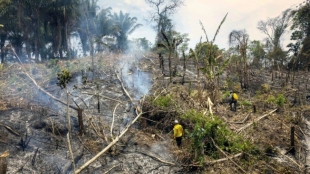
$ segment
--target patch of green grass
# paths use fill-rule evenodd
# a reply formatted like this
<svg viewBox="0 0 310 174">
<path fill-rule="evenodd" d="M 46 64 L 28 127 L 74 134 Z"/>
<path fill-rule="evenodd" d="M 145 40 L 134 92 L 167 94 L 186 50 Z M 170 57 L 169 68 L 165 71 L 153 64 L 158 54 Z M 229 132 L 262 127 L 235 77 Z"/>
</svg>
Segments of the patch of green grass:
<svg viewBox="0 0 310 174">
<path fill-rule="evenodd" d="M 242 100 L 240 103 L 241 105 L 246 106 L 252 106 L 252 103 L 250 101 Z"/>
<path fill-rule="evenodd" d="M 271 104 L 275 104 L 276 100 L 276 99 L 273 95 L 269 95 L 266 101 L 267 103 Z"/>
<path fill-rule="evenodd" d="M 156 106 L 163 107 L 168 107 L 172 105 L 173 103 L 173 102 L 170 96 L 161 96 L 159 97 L 155 100 L 152 101 L 152 104 Z"/>
<path fill-rule="evenodd" d="M 230 92 L 229 91 L 225 91 L 222 95 L 222 100 L 226 99 L 230 96 Z"/>
</svg>

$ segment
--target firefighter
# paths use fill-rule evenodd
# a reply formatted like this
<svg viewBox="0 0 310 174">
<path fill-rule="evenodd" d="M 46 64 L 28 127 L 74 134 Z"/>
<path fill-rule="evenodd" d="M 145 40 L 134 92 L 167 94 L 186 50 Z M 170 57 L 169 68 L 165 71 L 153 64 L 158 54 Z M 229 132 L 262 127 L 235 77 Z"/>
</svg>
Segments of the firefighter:
<svg viewBox="0 0 310 174">
<path fill-rule="evenodd" d="M 178 120 L 175 120 L 175 125 L 173 129 L 174 133 L 174 138 L 176 141 L 178 147 L 182 146 L 181 145 L 182 137 L 184 133 L 183 128 L 179 123 Z"/>
<path fill-rule="evenodd" d="M 230 94 L 230 104 L 229 102 L 230 108 L 231 110 L 236 112 L 237 105 L 238 95 L 234 92 L 231 91 Z M 234 107 L 231 106 L 234 104 Z"/>
</svg>

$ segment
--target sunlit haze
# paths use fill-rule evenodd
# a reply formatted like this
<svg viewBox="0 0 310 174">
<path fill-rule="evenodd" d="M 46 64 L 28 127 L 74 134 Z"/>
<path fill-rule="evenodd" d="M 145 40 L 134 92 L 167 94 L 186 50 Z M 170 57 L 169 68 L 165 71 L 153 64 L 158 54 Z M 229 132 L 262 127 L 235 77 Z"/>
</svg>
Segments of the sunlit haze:
<svg viewBox="0 0 310 174">
<path fill-rule="evenodd" d="M 176 31 L 183 33 L 188 33 L 190 38 L 190 47 L 193 47 L 199 41 L 201 36 L 204 36 L 199 23 L 200 19 L 205 27 L 209 38 L 212 38 L 221 20 L 222 20 L 226 13 L 228 13 L 228 17 L 223 25 L 219 34 L 215 42 L 222 48 L 228 48 L 228 35 L 233 30 L 237 30 L 246 29 L 249 35 L 251 40 L 263 40 L 265 36 L 257 28 L 258 21 L 278 16 L 285 10 L 289 8 L 295 9 L 298 4 L 303 3 L 303 0 L 244 0 L 220 0 L 216 1 L 212 0 L 185 0 L 185 4 L 181 7 L 173 17 L 173 22 Z M 98 4 L 99 4 L 101 8 L 112 7 L 114 12 L 118 12 L 120 10 L 130 13 L 131 16 L 137 17 L 139 23 L 143 24 L 143 26 L 134 32 L 129 38 L 134 38 L 145 37 L 153 43 L 155 39 L 155 32 L 153 28 L 154 25 L 147 20 L 150 16 L 151 8 L 146 4 L 144 0 L 99 0 Z M 282 46 L 285 48 L 289 40 L 289 35 L 287 32 L 282 39 L 284 40 Z"/>
</svg>

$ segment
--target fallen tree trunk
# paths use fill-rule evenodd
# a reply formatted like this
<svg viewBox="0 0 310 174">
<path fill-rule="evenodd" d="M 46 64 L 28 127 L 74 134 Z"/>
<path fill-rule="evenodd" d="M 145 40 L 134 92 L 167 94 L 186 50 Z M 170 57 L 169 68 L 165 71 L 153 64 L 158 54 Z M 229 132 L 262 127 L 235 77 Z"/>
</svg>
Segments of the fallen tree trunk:
<svg viewBox="0 0 310 174">
<path fill-rule="evenodd" d="M 276 111 L 278 110 L 276 109 L 275 109 L 270 112 L 260 117 L 255 119 L 254 121 L 249 123 L 237 130 L 237 133 L 239 133 L 249 127 L 255 122 L 255 123 L 266 117 L 271 114 L 275 112 Z"/>
<path fill-rule="evenodd" d="M 124 85 L 121 79 L 115 71 L 116 76 L 120 82 L 121 85 L 124 92 L 130 100 L 133 104 L 134 102 L 132 98 L 129 93 L 124 86 Z"/>
<path fill-rule="evenodd" d="M 221 148 L 217 146 L 213 139 L 211 138 L 213 144 L 221 153 L 225 155 L 228 160 L 229 160 L 236 166 L 244 173 L 247 173 L 244 169 L 229 157 Z"/>
<path fill-rule="evenodd" d="M 126 127 L 119 136 L 118 136 L 106 147 L 91 159 L 83 165 L 78 169 L 77 169 L 75 173 L 77 174 L 79 173 L 88 166 L 92 163 L 103 154 L 107 151 L 120 140 L 120 139 L 129 129 L 139 118 L 139 116 L 140 118 L 142 114 L 143 116 L 143 113 L 139 113 L 141 114 L 137 115 L 135 119 L 128 125 Z"/>
<path fill-rule="evenodd" d="M 246 120 L 247 122 L 248 117 L 252 114 L 250 112 L 242 121 L 238 122 L 228 122 L 226 123 L 235 124 L 243 124 Z"/>
<path fill-rule="evenodd" d="M 165 164 L 172 166 L 177 166 L 177 164 L 175 163 L 163 160 L 158 157 L 154 155 L 139 151 L 134 151 L 136 152 L 128 152 L 131 153 L 137 153 L 145 155 L 150 157 L 153 158 L 153 159 Z M 217 163 L 224 162 L 231 159 L 239 157 L 243 154 L 242 153 L 238 153 L 238 154 L 230 156 L 225 157 L 227 158 L 223 158 L 216 160 L 215 160 L 204 162 L 204 165 L 212 165 Z M 179 166 L 186 167 L 203 167 L 203 165 L 201 164 L 179 164 Z"/>
</svg>

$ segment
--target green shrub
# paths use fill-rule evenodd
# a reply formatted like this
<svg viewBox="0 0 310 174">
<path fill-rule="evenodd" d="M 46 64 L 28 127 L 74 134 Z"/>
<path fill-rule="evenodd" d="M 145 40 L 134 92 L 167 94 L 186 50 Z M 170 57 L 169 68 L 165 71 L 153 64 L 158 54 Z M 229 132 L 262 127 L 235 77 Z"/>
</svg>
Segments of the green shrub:
<svg viewBox="0 0 310 174">
<path fill-rule="evenodd" d="M 283 107 L 285 102 L 286 102 L 286 98 L 281 94 L 279 94 L 276 100 L 276 104 L 280 107 Z"/>
<path fill-rule="evenodd" d="M 156 106 L 163 107 L 168 107 L 172 105 L 173 104 L 172 100 L 170 96 L 161 96 L 159 97 L 155 100 L 153 100 L 152 104 Z"/>
<path fill-rule="evenodd" d="M 245 152 L 252 152 L 253 148 L 248 141 L 244 141 L 242 137 L 237 135 L 233 132 L 229 130 L 223 122 L 216 116 L 210 117 L 212 116 L 206 116 L 202 113 L 192 109 L 180 117 L 185 121 L 183 122 L 190 121 L 189 125 L 193 125 L 195 126 L 188 130 L 189 133 L 186 135 L 189 136 L 191 144 L 191 150 L 194 155 L 194 159 L 200 161 L 202 164 L 205 155 L 206 155 L 214 159 L 218 159 L 222 153 L 213 145 L 212 139 L 220 148 L 228 153 L 235 153 L 247 151 Z"/>
<path fill-rule="evenodd" d="M 274 104 L 276 102 L 276 98 L 272 95 L 268 96 L 268 97 L 266 101 L 267 103 Z"/>
<path fill-rule="evenodd" d="M 204 124 L 206 121 L 207 120 L 205 115 L 203 113 L 199 112 L 194 109 L 190 109 L 192 110 L 187 111 L 185 114 L 180 116 L 181 118 L 185 120 L 189 120 L 190 122 L 195 124 L 196 123 L 200 123 Z"/>
<path fill-rule="evenodd" d="M 266 93 L 270 91 L 270 89 L 269 85 L 265 83 L 266 84 L 262 84 L 261 87 L 262 92 Z"/>
<path fill-rule="evenodd" d="M 63 69 L 60 74 L 59 72 L 57 75 L 58 83 L 57 81 L 57 86 L 60 86 L 61 89 L 66 88 L 68 83 L 71 81 L 72 77 L 71 73 L 69 73 L 71 72 L 65 69 Z"/>
<path fill-rule="evenodd" d="M 263 93 L 259 90 L 258 90 L 256 91 L 255 92 L 256 95 L 261 95 Z"/>
</svg>

